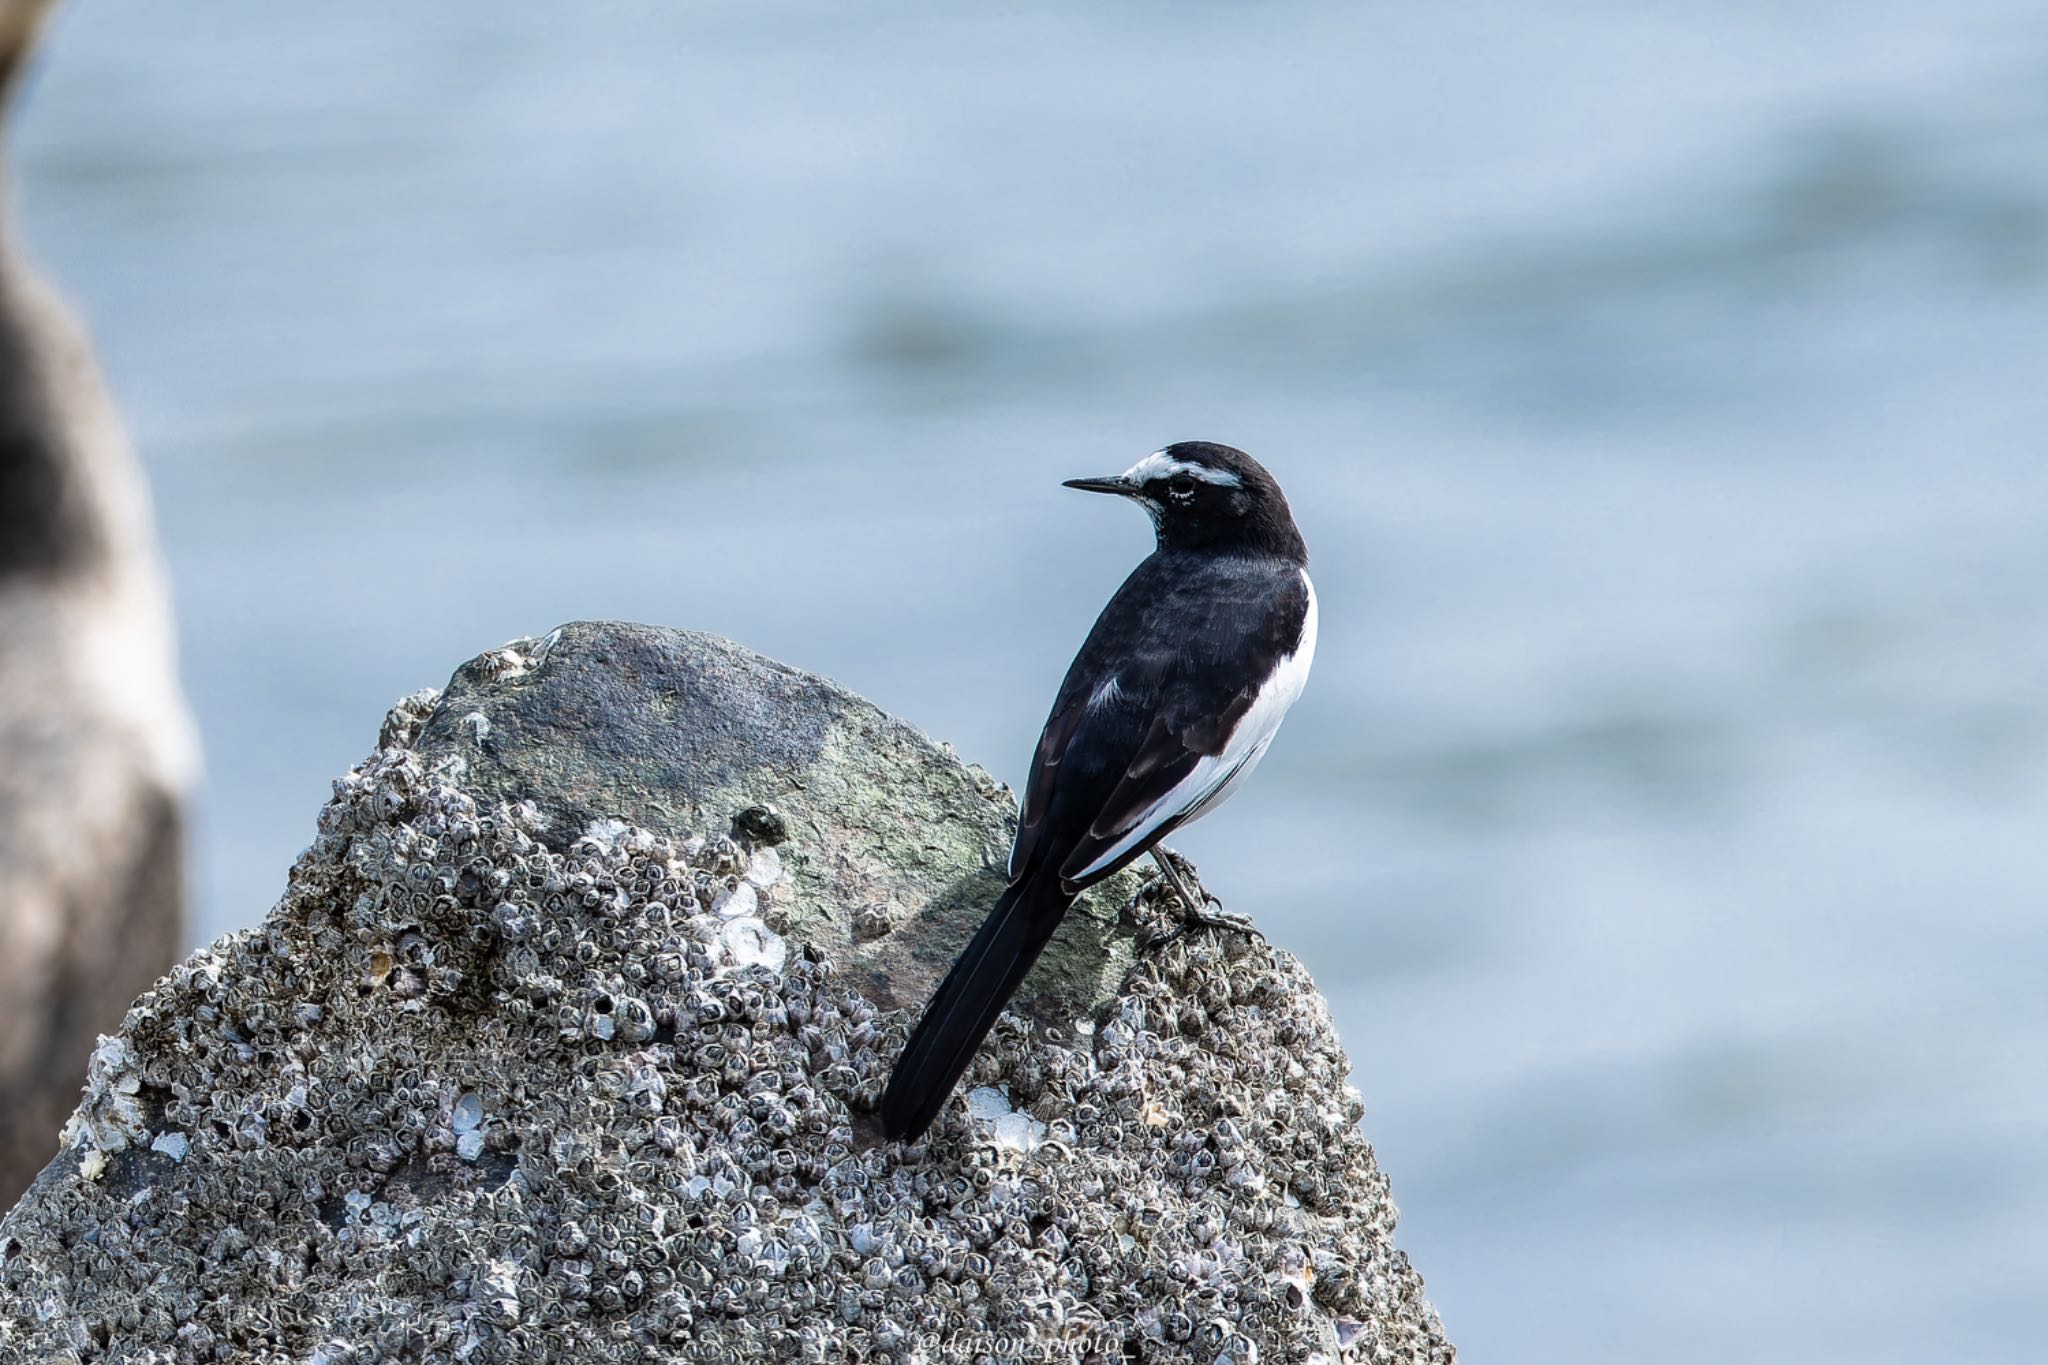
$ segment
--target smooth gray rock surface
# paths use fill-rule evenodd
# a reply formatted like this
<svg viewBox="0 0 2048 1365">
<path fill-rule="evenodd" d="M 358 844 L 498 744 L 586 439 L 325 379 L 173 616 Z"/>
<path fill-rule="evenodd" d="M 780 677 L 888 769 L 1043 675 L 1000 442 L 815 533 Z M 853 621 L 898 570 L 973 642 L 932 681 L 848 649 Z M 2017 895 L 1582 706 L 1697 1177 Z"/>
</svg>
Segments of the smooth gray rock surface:
<svg viewBox="0 0 2048 1365">
<path fill-rule="evenodd" d="M 701 634 L 585 623 L 487 655 L 387 717 L 377 753 L 341 780 L 273 913 L 178 966 L 99 1048 L 64 1151 L 0 1225 L 0 1360 L 182 1362 L 850 1360 L 1451 1361 L 1453 1353 L 1392 1235 L 1395 1217 L 1326 1008 L 1298 962 L 1254 937 L 1208 928 L 1162 939 L 1149 892 L 1068 922 L 1064 950 L 1029 983 L 1034 1010 L 1006 1015 L 926 1141 L 879 1143 L 870 1113 L 925 992 L 973 927 L 972 897 L 1005 840 L 1010 802 L 984 775 L 840 689 Z"/>
<path fill-rule="evenodd" d="M 99 377 L 85 332 L 21 256 L 10 216 L 0 205 L 0 1208 L 6 1208 L 56 1151 L 55 1134 L 75 1102 L 95 1036 L 117 1024 L 126 1005 L 174 962 L 182 937 L 183 797 L 196 765 L 196 744 L 177 684 L 170 615 L 142 475 Z M 0 0 L 0 101 L 11 102 L 50 0 Z"/>
</svg>

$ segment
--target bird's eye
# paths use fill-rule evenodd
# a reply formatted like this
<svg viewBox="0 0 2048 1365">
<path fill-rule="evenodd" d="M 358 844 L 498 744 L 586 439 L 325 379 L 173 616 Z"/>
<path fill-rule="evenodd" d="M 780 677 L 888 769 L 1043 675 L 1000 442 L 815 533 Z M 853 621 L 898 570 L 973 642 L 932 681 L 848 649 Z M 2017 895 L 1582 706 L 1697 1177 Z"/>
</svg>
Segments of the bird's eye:
<svg viewBox="0 0 2048 1365">
<path fill-rule="evenodd" d="M 1195 492 L 1196 481 L 1193 476 L 1183 473 L 1172 477 L 1168 484 L 1169 490 L 1174 496 L 1184 498 L 1191 496 Z"/>
</svg>

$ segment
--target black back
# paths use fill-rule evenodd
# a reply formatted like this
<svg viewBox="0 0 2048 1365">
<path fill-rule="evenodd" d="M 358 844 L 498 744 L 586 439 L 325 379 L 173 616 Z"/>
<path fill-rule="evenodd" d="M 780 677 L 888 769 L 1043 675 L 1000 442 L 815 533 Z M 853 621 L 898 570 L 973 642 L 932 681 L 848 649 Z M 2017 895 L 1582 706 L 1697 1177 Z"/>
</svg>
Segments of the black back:
<svg viewBox="0 0 2048 1365">
<path fill-rule="evenodd" d="M 1221 555 L 1161 549 L 1137 567 L 1107 606 L 1066 674 L 1034 756 L 1009 871 L 1013 881 L 1028 878 L 1044 865 L 1075 892 L 1102 879 L 1144 852 L 1142 848 L 1090 875 L 1080 876 L 1206 756 L 1218 755 L 1278 661 L 1300 644 L 1309 591 L 1299 564 L 1267 555 Z M 1106 677 L 1118 680 L 1113 694 L 1100 704 L 1089 704 Z"/>
</svg>

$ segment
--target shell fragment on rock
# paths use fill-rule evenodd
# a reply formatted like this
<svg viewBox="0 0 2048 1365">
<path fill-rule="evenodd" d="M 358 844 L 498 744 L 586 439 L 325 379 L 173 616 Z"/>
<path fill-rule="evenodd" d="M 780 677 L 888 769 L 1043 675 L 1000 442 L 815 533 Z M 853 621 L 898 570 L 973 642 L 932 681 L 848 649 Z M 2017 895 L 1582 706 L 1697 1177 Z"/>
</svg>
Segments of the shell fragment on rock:
<svg viewBox="0 0 2048 1365">
<path fill-rule="evenodd" d="M 998 1149 L 1027 1154 L 1047 1140 L 1048 1124 L 1013 1109 L 1007 1094 L 994 1086 L 982 1086 L 969 1092 L 965 1098 L 968 1115 L 987 1135 Z"/>
</svg>

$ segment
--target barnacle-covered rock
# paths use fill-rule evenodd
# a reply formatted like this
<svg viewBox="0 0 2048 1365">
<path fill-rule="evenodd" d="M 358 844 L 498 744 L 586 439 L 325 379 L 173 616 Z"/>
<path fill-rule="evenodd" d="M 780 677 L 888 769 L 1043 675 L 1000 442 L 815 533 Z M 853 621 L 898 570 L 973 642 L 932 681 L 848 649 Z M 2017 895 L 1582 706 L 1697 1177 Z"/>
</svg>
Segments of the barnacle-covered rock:
<svg viewBox="0 0 2048 1365">
<path fill-rule="evenodd" d="M 353 1362 L 770 1360 L 1449 1361 L 1453 1353 L 1392 1235 L 1394 1215 L 1325 1006 L 1297 962 L 1229 929 L 1160 933 L 1152 895 L 1130 876 L 1075 918 L 924 1141 L 883 1144 L 870 1113 L 923 996 L 967 935 L 1006 838 L 1011 805 L 981 774 L 837 688 L 700 635 L 586 623 L 494 652 L 390 713 L 376 753 L 340 781 L 271 916 L 183 962 L 101 1043 L 62 1154 L 0 1225 L 0 1360 Z M 874 906 L 889 906 L 886 934 L 855 931 Z"/>
<path fill-rule="evenodd" d="M 1014 829 L 1015 801 L 986 774 L 849 691 L 711 636 L 630 625 L 581 623 L 491 652 L 458 671 L 422 726 L 419 745 L 459 774 L 459 786 L 479 804 L 527 803 L 538 842 L 559 853 L 582 838 L 617 839 L 626 831 L 673 840 L 712 880 L 680 889 L 731 919 L 752 915 L 772 886 L 783 885 L 768 928 L 829 955 L 845 983 L 882 1008 L 918 1003 L 1002 887 L 1001 871 Z M 1128 875 L 1086 897 L 1019 1003 L 1050 1020 L 1072 1017 L 1114 984 L 1134 961 L 1134 940 L 1117 913 L 1136 888 Z M 565 891 L 588 905 L 635 891 L 586 877 Z M 889 906 L 896 923 L 919 922 L 918 931 L 880 935 L 861 910 Z"/>
</svg>

